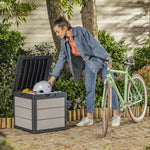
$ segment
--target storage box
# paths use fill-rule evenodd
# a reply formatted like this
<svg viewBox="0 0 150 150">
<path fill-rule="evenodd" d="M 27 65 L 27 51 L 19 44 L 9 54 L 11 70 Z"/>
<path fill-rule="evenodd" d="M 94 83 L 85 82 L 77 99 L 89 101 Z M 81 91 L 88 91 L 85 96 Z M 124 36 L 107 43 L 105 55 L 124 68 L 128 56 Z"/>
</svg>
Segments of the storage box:
<svg viewBox="0 0 150 150">
<path fill-rule="evenodd" d="M 48 80 L 49 73 L 52 60 L 52 57 L 48 56 L 31 56 L 29 57 L 21 57 L 19 58 L 17 63 L 17 67 L 14 84 L 14 110 L 15 128 L 16 128 L 33 133 L 38 133 L 52 131 L 61 130 L 66 129 L 67 125 L 67 114 L 66 101 L 67 95 L 65 92 L 57 91 L 52 92 L 48 93 L 23 93 L 22 90 L 26 88 L 33 89 L 34 84 L 42 80 Z"/>
</svg>

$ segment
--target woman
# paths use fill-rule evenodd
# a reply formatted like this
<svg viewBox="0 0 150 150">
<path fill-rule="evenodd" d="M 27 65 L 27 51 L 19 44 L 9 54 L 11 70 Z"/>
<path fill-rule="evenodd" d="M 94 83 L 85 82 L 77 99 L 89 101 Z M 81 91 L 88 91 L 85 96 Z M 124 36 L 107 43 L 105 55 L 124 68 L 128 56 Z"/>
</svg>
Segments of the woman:
<svg viewBox="0 0 150 150">
<path fill-rule="evenodd" d="M 86 97 L 87 117 L 83 118 L 77 125 L 78 126 L 92 125 L 93 123 L 93 116 L 95 104 L 95 86 L 97 74 L 99 68 L 102 74 L 103 82 L 105 78 L 108 65 L 112 66 L 111 65 L 110 63 L 107 63 L 99 59 L 95 58 L 89 59 L 89 57 L 85 55 L 88 54 L 99 56 L 105 59 L 109 59 L 109 55 L 105 49 L 102 46 L 89 32 L 89 31 L 84 28 L 80 27 L 74 27 L 76 28 L 71 27 L 70 23 L 63 17 L 61 17 L 55 21 L 54 26 L 54 30 L 57 36 L 61 37 L 61 48 L 58 60 L 51 74 L 51 77 L 48 82 L 52 85 L 50 86 L 52 86 L 55 79 L 59 77 L 60 73 L 64 66 L 66 61 L 68 61 L 69 67 L 74 78 L 75 83 L 82 72 L 84 68 L 85 70 L 85 79 Z M 112 123 L 112 126 L 119 126 L 120 124 L 120 118 L 117 108 L 118 110 L 118 99 L 116 94 L 113 88 L 112 89 L 112 108 L 114 115 Z"/>
</svg>

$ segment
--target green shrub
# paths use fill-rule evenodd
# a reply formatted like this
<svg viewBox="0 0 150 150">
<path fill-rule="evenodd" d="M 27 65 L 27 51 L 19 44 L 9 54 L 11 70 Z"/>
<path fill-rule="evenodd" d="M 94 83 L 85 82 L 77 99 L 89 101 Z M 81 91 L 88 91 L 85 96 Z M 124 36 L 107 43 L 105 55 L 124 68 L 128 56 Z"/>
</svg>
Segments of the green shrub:
<svg viewBox="0 0 150 150">
<path fill-rule="evenodd" d="M 7 133 L 0 132 L 0 150 L 17 150 L 11 143 L 7 136 Z"/>
<path fill-rule="evenodd" d="M 144 145 L 143 148 L 145 150 L 150 150 L 150 145 Z"/>
<path fill-rule="evenodd" d="M 74 83 L 74 81 L 73 77 L 72 77 L 68 79 L 64 78 L 58 78 L 56 82 L 55 80 L 53 87 L 53 91 L 62 91 L 67 93 L 67 98 L 68 110 L 84 108 L 86 108 L 85 96 L 86 96 L 85 84 L 85 80 L 81 78 L 76 82 L 78 83 Z M 95 107 L 101 107 L 101 103 L 103 88 L 103 83 L 101 79 L 102 78 L 97 78 L 95 90 Z M 118 86 L 119 90 L 123 95 L 124 89 L 124 82 L 125 81 L 117 79 L 119 80 L 115 80 L 115 81 Z"/>
<path fill-rule="evenodd" d="M 0 52 L 1 50 L 0 57 L 0 71 L 1 69 L 0 80 L 0 118 L 11 117 L 13 117 L 14 108 L 13 107 L 13 86 L 16 69 L 17 60 L 19 56 L 35 56 L 48 55 L 52 55 L 53 57 L 53 62 L 54 64 L 57 60 L 58 55 L 58 51 L 51 46 L 46 43 L 44 44 L 39 45 L 35 45 L 33 49 L 24 50 L 22 47 L 24 46 L 25 42 L 25 37 L 20 35 L 22 34 L 21 33 L 13 30 L 10 30 L 11 24 L 9 23 L 7 24 L 0 24 L 0 44 Z"/>
<path fill-rule="evenodd" d="M 26 51 L 22 49 L 23 46 L 25 42 L 24 43 L 25 37 L 23 36 L 21 36 L 20 32 L 17 32 L 13 30 L 11 32 L 9 29 L 11 25 L 12 24 L 1 24 L 0 22 L 0 53 L 0 71 L 1 69 L 0 80 L 0 117 L 12 117 L 13 115 L 13 85 L 16 67 L 16 63 L 19 55 L 29 55 L 30 51 Z"/>
<path fill-rule="evenodd" d="M 79 101 L 78 102 L 78 106 L 76 106 L 77 108 L 84 107 L 83 105 L 82 107 L 82 101 L 86 100 L 85 99 L 85 85 L 84 80 L 81 79 L 76 82 L 78 83 L 74 83 L 74 81 L 73 77 L 68 78 L 70 79 L 64 78 L 58 78 L 54 83 L 53 87 L 53 91 L 62 91 L 67 93 L 67 97 L 68 109 L 74 109 L 75 105 L 75 102 Z"/>
<path fill-rule="evenodd" d="M 60 91 L 67 92 L 67 97 L 68 109 L 75 109 L 86 108 L 85 98 L 86 94 L 85 85 L 85 80 L 81 78 L 75 83 L 74 84 L 74 80 L 73 77 L 72 77 L 68 79 L 64 78 L 60 78 L 56 80 L 58 81 L 55 81 L 53 87 L 53 91 Z M 100 107 L 101 98 L 102 92 L 102 82 L 99 78 L 98 80 L 100 80 L 96 82 L 96 86 L 95 101 L 95 105 L 96 103 L 95 107 Z"/>
<path fill-rule="evenodd" d="M 111 58 L 115 60 L 119 60 L 120 59 L 125 58 L 128 56 L 125 53 L 127 52 L 128 48 L 125 46 L 124 41 L 120 40 L 119 42 L 115 41 L 115 38 L 109 34 L 107 33 L 105 32 L 107 31 L 99 31 L 98 34 L 98 39 L 100 43 L 106 50 L 110 55 Z M 122 68 L 123 66 L 120 62 L 116 62 L 114 63 L 113 64 L 113 68 L 116 69 Z"/>
<path fill-rule="evenodd" d="M 45 44 L 36 45 L 35 44 L 33 49 L 28 49 L 28 50 L 33 52 L 33 54 L 31 55 L 37 56 L 41 56 L 48 55 L 53 56 L 53 64 L 55 64 L 56 63 L 58 59 L 59 51 L 55 48 L 47 43 L 43 43 Z"/>
<path fill-rule="evenodd" d="M 15 63 L 17 59 L 20 54 L 24 55 L 28 54 L 28 51 L 25 51 L 21 48 L 23 47 L 25 43 L 24 40 L 25 42 L 25 37 L 20 35 L 22 34 L 21 33 L 13 30 L 10 31 L 9 28 L 10 30 L 11 25 L 10 23 L 6 24 L 1 24 L 0 22 L 0 44 L 1 42 L 0 49 L 0 66 L 4 64 L 4 63 L 8 65 L 10 66 L 8 67 L 12 67 L 12 65 L 15 60 Z"/>
<path fill-rule="evenodd" d="M 148 104 L 149 107 L 150 105 L 150 65 L 145 65 L 147 66 L 142 67 L 142 69 L 140 69 L 136 72 L 134 72 L 140 74 L 143 78 L 145 82 L 147 90 Z"/>
<path fill-rule="evenodd" d="M 0 45 L 0 49 L 2 52 L 0 56 L 0 64 L 1 62 L 0 68 L 2 73 L 0 75 L 0 98 L 1 96 L 0 103 L 1 103 L 0 108 L 0 117 L 12 117 L 13 115 L 13 85 L 17 60 L 19 56 L 23 56 L 32 55 L 36 56 L 45 55 L 52 55 L 53 57 L 53 64 L 57 62 L 59 51 L 58 51 L 48 44 L 47 43 L 39 45 L 36 45 L 31 49 L 26 50 L 26 51 L 22 48 L 24 44 L 25 37 L 21 36 L 22 35 L 18 32 L 14 31 L 10 31 L 9 29 L 11 25 L 9 24 L 0 24 L 0 43 L 4 43 Z M 68 109 L 73 109 L 84 108 L 86 107 L 85 102 L 85 83 L 84 78 L 81 77 L 75 84 L 72 76 L 67 71 L 65 67 L 61 74 L 61 77 L 54 82 L 53 91 L 62 91 L 67 92 L 68 98 L 67 96 L 68 104 Z M 127 50 L 127 49 L 124 45 L 124 44 L 123 40 L 117 43 L 114 38 L 110 36 L 110 35 L 103 31 L 99 31 L 99 41 L 110 54 L 113 59 L 121 59 L 127 56 L 124 54 Z M 95 103 L 95 107 L 100 107 L 103 88 L 103 84 L 102 80 L 99 76 L 97 79 L 96 86 Z M 119 89 L 122 94 L 123 92 L 123 82 L 122 80 L 117 78 L 116 81 L 115 79 L 117 85 L 119 85 Z M 121 67 L 122 69 L 122 65 L 119 64 L 121 63 L 114 63 L 113 67 L 117 69 Z"/>
<path fill-rule="evenodd" d="M 150 65 L 150 38 L 146 40 L 144 44 L 144 46 L 135 48 L 134 50 L 134 54 L 133 56 L 135 64 L 136 65 L 132 66 L 131 67 L 132 72 L 136 71 L 140 69 L 144 66 L 146 65 Z"/>
</svg>

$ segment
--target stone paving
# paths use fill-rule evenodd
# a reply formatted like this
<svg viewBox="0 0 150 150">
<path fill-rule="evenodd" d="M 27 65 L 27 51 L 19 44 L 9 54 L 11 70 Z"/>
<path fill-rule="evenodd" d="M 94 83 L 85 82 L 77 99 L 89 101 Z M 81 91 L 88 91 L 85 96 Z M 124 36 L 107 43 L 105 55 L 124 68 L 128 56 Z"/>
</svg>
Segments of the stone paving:
<svg viewBox="0 0 150 150">
<path fill-rule="evenodd" d="M 134 123 L 130 118 L 122 118 L 121 121 L 121 125 L 118 127 L 109 127 L 108 135 L 104 138 L 101 137 L 101 133 L 102 121 L 100 120 L 94 120 L 94 125 L 90 126 L 82 127 L 77 127 L 76 125 L 77 121 L 68 122 L 67 125 L 67 130 L 58 131 L 54 132 L 50 132 L 38 134 L 33 134 L 16 129 L 3 129 L 4 131 L 9 133 L 9 137 L 12 142 L 17 146 L 19 150 L 143 150 L 145 145 L 146 146 L 150 148 L 150 117 L 145 117 L 143 121 L 138 123 Z"/>
</svg>

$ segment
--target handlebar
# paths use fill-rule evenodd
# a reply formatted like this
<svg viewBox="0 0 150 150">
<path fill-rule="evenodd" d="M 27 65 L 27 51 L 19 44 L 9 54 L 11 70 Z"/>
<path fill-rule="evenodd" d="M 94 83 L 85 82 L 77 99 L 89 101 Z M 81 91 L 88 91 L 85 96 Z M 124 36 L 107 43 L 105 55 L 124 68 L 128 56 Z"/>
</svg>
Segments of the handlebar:
<svg viewBox="0 0 150 150">
<path fill-rule="evenodd" d="M 89 56 L 89 61 L 92 57 L 100 59 L 104 61 L 111 62 L 109 63 L 116 62 L 122 62 L 122 60 L 124 64 L 127 65 L 132 65 L 136 64 L 133 62 L 129 62 L 129 60 L 133 60 L 133 58 L 132 57 L 124 58 L 119 60 L 105 59 L 101 57 L 89 54 L 85 54 L 85 56 Z"/>
</svg>

